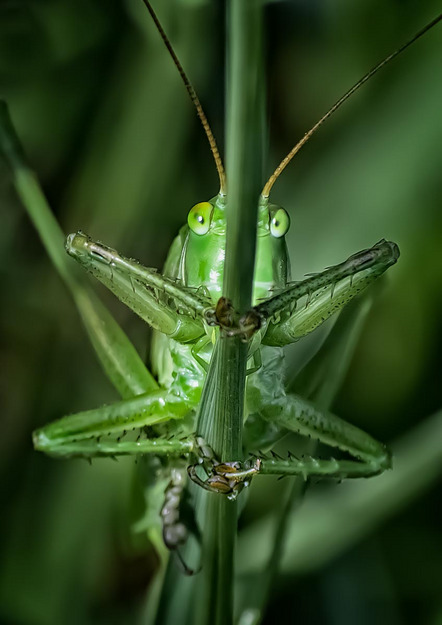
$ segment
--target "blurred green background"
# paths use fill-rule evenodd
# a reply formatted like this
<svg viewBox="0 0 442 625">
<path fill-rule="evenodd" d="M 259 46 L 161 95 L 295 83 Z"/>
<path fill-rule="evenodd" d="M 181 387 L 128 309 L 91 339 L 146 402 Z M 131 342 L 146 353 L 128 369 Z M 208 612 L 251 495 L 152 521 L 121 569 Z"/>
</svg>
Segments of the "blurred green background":
<svg viewBox="0 0 442 625">
<path fill-rule="evenodd" d="M 6 99 L 29 158 L 66 233 L 80 229 L 150 266 L 161 267 L 170 242 L 192 205 L 217 193 L 217 178 L 205 138 L 172 64 L 140 0 L 2 0 L 0 7 L 0 97 Z M 0 448 L 1 499 L 0 534 L 0 622 L 24 625 L 134 623 L 157 561 L 143 537 L 133 538 L 129 525 L 136 517 L 132 480 L 134 461 L 56 461 L 32 452 L 31 430 L 62 415 L 113 401 L 117 396 L 98 367 L 70 299 L 12 189 L 6 165 L 0 161 L 1 386 L 2 404 Z M 272 199 L 289 210 L 293 223 L 288 237 L 294 278 L 338 262 L 384 237 L 398 242 L 402 253 L 373 309 L 334 411 L 388 443 L 409 432 L 412 448 L 414 429 L 441 406 L 442 284 L 442 91 L 441 70 L 442 30 L 439 26 L 365 86 L 299 154 L 275 187 Z M 347 539 L 344 526 L 338 547 L 327 550 L 322 542 L 301 560 L 285 566 L 265 622 L 271 623 L 285 611 L 287 622 L 339 624 L 368 623 L 442 623 L 441 574 L 440 462 L 424 472 L 416 489 L 401 481 L 400 505 L 393 508 L 373 498 L 379 512 L 354 539 Z M 411 0 L 295 0 L 269 3 L 265 11 L 268 81 L 268 172 L 336 99 L 372 66 L 416 32 L 441 9 L 438 0 L 417 3 Z M 224 3 L 201 0 L 169 0 L 157 3 L 161 19 L 205 107 L 219 142 L 223 147 L 224 87 Z M 339 493 L 359 493 L 375 480 L 350 486 L 312 486 L 306 497 L 305 524 L 314 523 L 339 501 Z M 98 289 L 143 356 L 150 340 L 145 325 L 102 289 Z M 242 526 L 251 528 L 267 512 L 257 490 Z M 243 567 L 253 563 L 253 553 L 242 549 Z M 347 516 L 349 536 L 355 520 Z"/>
</svg>

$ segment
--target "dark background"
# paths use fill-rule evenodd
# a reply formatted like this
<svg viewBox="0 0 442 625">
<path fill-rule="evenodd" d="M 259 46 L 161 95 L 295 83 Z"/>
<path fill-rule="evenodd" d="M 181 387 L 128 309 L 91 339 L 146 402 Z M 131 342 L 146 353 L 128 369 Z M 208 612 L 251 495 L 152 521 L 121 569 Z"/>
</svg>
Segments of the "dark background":
<svg viewBox="0 0 442 625">
<path fill-rule="evenodd" d="M 217 193 L 217 179 L 206 141 L 174 68 L 141 2 L 109 0 L 0 0 L 0 97 L 7 100 L 21 139 L 65 233 L 80 229 L 150 266 L 161 266 L 173 237 L 192 205 Z M 0 622 L 34 625 L 132 622 L 157 562 L 142 536 L 134 539 L 130 531 L 132 461 L 55 461 L 32 451 L 31 430 L 60 416 L 115 400 L 116 394 L 99 369 L 71 301 L 13 191 L 7 167 L 0 162 L 1 394 L 0 472 L 2 488 L 0 526 Z M 294 278 L 335 263 L 384 237 L 398 242 L 402 254 L 372 312 L 334 411 L 388 443 L 410 432 L 441 406 L 442 219 L 441 206 L 442 95 L 441 66 L 442 33 L 440 25 L 366 85 L 303 149 L 275 187 L 272 200 L 286 206 L 293 223 L 288 237 Z M 402 482 L 401 504 L 371 523 L 354 539 L 318 559 L 326 546 L 319 542 L 311 552 L 312 566 L 286 566 L 273 596 L 267 623 L 286 611 L 288 622 L 340 624 L 355 623 L 442 623 L 441 576 L 440 459 L 422 472 L 417 490 Z M 268 174 L 302 134 L 367 70 L 410 37 L 441 10 L 438 1 L 385 0 L 272 2 L 265 11 L 268 81 Z M 223 3 L 200 0 L 167 0 L 157 9 L 223 146 L 224 34 Z M 144 356 L 149 342 L 145 325 L 100 289 L 103 297 Z M 244 523 L 252 525 L 266 510 L 257 495 Z M 319 506 L 310 511 L 312 523 L 327 510 Z M 319 485 L 306 498 L 323 496 Z M 361 522 L 348 515 L 348 526 Z M 416 436 L 416 451 L 425 455 Z"/>
</svg>

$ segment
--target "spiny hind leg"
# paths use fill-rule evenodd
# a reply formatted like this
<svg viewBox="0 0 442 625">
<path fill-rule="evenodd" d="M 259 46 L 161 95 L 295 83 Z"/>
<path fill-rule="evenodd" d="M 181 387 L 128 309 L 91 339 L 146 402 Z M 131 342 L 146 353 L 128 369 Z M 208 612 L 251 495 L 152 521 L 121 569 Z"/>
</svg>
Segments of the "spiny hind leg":
<svg viewBox="0 0 442 625">
<path fill-rule="evenodd" d="M 150 453 L 180 456 L 193 451 L 194 441 L 189 437 L 180 440 L 180 429 L 187 415 L 191 414 L 198 402 L 198 397 L 193 397 L 187 401 L 169 391 L 160 390 L 119 401 L 109 405 L 67 416 L 53 422 L 34 432 L 33 437 L 34 447 L 50 455 L 60 457 L 91 457 L 141 454 Z M 163 437 L 155 438 L 145 438 L 143 429 L 149 426 L 155 427 L 169 420 L 176 436 L 167 439 Z"/>
</svg>

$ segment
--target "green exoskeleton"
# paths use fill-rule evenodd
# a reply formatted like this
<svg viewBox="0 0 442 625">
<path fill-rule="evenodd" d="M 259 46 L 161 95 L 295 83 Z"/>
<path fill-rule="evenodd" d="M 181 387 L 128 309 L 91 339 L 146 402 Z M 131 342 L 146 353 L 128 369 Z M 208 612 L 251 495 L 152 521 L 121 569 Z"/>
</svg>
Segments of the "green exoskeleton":
<svg viewBox="0 0 442 625">
<path fill-rule="evenodd" d="M 155 330 L 151 358 L 153 376 L 146 372 L 143 385 L 119 389 L 124 399 L 114 404 L 64 417 L 36 431 L 33 438 L 35 448 L 52 456 L 63 458 L 153 454 L 163 459 L 170 476 L 165 491 L 165 500 L 159 513 L 163 522 L 163 540 L 170 549 L 177 549 L 187 538 L 186 525 L 182 523 L 179 508 L 186 475 L 205 489 L 235 498 L 254 476 L 267 474 L 309 477 L 353 478 L 377 475 L 391 466 L 391 457 L 386 447 L 366 433 L 329 412 L 321 411 L 302 397 L 286 392 L 283 348 L 309 334 L 371 284 L 398 260 L 399 252 L 397 244 L 383 240 L 318 274 L 293 282 L 285 239 L 291 221 L 286 210 L 269 202 L 270 192 L 279 174 L 320 125 L 367 79 L 441 19 L 437 18 L 410 41 L 373 69 L 336 103 L 290 152 L 264 186 L 258 206 L 257 243 L 254 277 L 253 308 L 240 317 L 222 295 L 226 232 L 226 208 L 228 188 L 218 150 L 197 97 L 158 22 L 150 11 L 173 57 L 205 128 L 219 173 L 220 191 L 214 198 L 197 204 L 189 211 L 187 221 L 172 244 L 162 273 L 150 269 L 80 232 L 67 236 L 66 251 Z M 248 372 L 244 421 L 245 461 L 227 462 L 215 457 L 195 430 L 195 415 L 201 396 L 214 345 L 228 335 L 239 335 L 248 346 Z M 286 460 L 266 453 L 288 432 L 296 432 L 313 438 L 348 455 L 345 459 L 288 456 Z M 111 365 L 122 370 L 122 378 L 129 380 L 132 372 L 123 361 Z M 105 340 L 113 341 L 111 331 Z"/>
</svg>

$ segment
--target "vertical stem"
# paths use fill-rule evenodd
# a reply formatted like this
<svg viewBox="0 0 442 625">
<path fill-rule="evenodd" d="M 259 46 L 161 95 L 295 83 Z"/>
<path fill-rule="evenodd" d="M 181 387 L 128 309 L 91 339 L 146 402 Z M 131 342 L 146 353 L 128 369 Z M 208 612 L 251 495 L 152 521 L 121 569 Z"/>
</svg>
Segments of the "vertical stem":
<svg viewBox="0 0 442 625">
<path fill-rule="evenodd" d="M 228 54 L 227 65 L 226 141 L 227 147 L 227 233 L 223 291 L 224 296 L 230 299 L 237 311 L 244 312 L 251 305 L 255 256 L 258 202 L 262 185 L 262 129 L 264 93 L 262 86 L 262 0 L 230 0 L 228 4 L 227 45 Z M 200 404 L 197 429 L 223 461 L 240 460 L 242 451 L 242 433 L 247 355 L 247 345 L 238 339 L 221 336 L 217 342 Z M 233 561 L 237 524 L 237 504 L 218 494 L 200 492 L 199 496 L 204 518 L 201 524 L 203 532 L 203 571 L 198 593 L 197 623 L 201 624 L 230 625 L 233 620 L 233 592 L 234 574 Z"/>
<path fill-rule="evenodd" d="M 226 153 L 228 189 L 226 256 L 224 274 L 224 295 L 232 300 L 234 306 L 242 312 L 250 306 L 252 293 L 255 252 L 258 201 L 262 184 L 262 164 L 264 92 L 262 81 L 262 0 L 230 0 L 228 6 L 227 48 L 228 52 L 226 118 Z"/>
<path fill-rule="evenodd" d="M 197 515 L 203 538 L 203 554 L 201 580 L 198 590 L 198 601 L 196 611 L 198 625 L 231 625 L 233 617 L 233 584 L 234 580 L 233 559 L 236 538 L 237 512 L 236 502 L 230 501 L 224 496 L 214 493 L 209 493 L 200 489 L 197 494 Z M 199 408 L 197 430 L 220 457 L 224 459 L 240 458 L 241 444 L 242 415 L 244 400 L 244 384 L 237 383 L 242 380 L 243 360 L 234 350 L 237 344 L 225 339 L 219 339 L 215 347 Z"/>
</svg>

